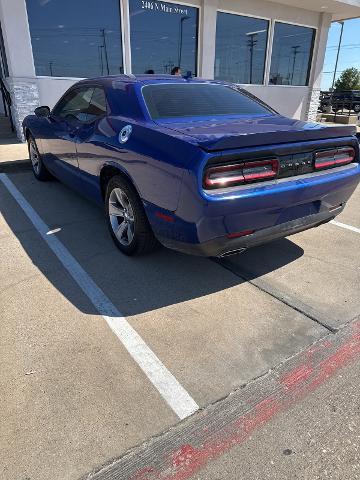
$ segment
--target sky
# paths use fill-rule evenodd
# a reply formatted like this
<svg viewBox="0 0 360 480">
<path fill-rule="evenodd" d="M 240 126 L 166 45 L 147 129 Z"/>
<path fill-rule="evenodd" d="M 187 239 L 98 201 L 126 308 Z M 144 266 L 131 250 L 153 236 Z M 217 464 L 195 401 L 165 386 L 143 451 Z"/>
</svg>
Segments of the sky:
<svg viewBox="0 0 360 480">
<path fill-rule="evenodd" d="M 360 19 L 353 19 L 345 22 L 337 70 L 336 79 L 338 78 L 343 70 L 347 68 L 354 67 L 360 69 Z M 339 42 L 341 26 L 339 23 L 333 23 L 330 29 L 328 39 L 326 52 L 321 85 L 322 90 L 327 90 L 331 87 L 335 66 L 337 50 Z"/>
</svg>

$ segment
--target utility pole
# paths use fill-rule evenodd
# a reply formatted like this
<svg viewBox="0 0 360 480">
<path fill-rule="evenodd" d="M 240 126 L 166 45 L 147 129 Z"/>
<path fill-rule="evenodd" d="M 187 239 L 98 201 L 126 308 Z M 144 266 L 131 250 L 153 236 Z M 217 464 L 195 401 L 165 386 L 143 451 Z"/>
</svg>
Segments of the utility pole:
<svg viewBox="0 0 360 480">
<path fill-rule="evenodd" d="M 109 68 L 108 56 L 106 40 L 105 29 L 100 29 L 102 35 L 103 41 L 103 45 L 105 57 L 106 67 L 107 71 L 107 75 L 111 74 L 110 73 Z"/>
<path fill-rule="evenodd" d="M 247 46 L 249 47 L 250 51 L 250 62 L 249 83 L 252 84 L 253 78 L 253 58 L 254 48 L 258 42 L 257 37 L 258 34 L 266 32 L 266 29 L 251 32 L 246 33 L 246 36 L 250 37 L 248 39 Z"/>
<path fill-rule="evenodd" d="M 98 47 L 99 59 L 101 75 L 105 74 L 104 73 L 104 71 L 103 56 L 102 52 L 104 48 L 105 47 L 101 45 L 99 46 Z"/>
<path fill-rule="evenodd" d="M 293 62 L 291 78 L 291 85 L 293 84 L 293 80 L 295 67 L 296 59 L 297 54 L 299 53 L 298 50 L 300 47 L 300 45 L 290 47 L 293 49 Z"/>
<path fill-rule="evenodd" d="M 343 32 L 344 25 L 344 21 L 338 21 L 340 22 L 336 22 L 341 24 L 341 28 L 339 41 L 338 46 L 336 59 L 334 72 L 331 89 L 333 92 L 334 88 L 338 64 L 339 55 L 341 47 Z"/>
<path fill-rule="evenodd" d="M 251 33 L 253 34 L 249 34 L 248 45 L 250 49 L 250 66 L 249 79 L 249 83 L 252 84 L 253 64 L 253 54 L 254 48 L 257 42 L 257 41 L 255 38 L 257 34 L 255 33 Z"/>
<path fill-rule="evenodd" d="M 182 49 L 183 31 L 183 22 L 188 19 L 190 19 L 190 17 L 188 16 L 182 16 L 180 20 L 179 35 L 179 43 L 178 62 L 178 67 L 181 67 Z"/>
</svg>

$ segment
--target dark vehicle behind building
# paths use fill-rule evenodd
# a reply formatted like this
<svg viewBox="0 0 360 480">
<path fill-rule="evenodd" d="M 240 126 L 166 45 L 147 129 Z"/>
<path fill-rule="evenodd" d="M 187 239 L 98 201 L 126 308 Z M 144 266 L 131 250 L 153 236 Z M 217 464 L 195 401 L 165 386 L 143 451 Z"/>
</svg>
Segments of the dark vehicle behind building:
<svg viewBox="0 0 360 480">
<path fill-rule="evenodd" d="M 360 111 L 360 90 L 347 90 L 349 91 L 329 92 L 321 92 L 320 100 L 320 104 L 319 108 L 321 112 L 330 112 L 331 109 L 335 112 L 345 111 L 359 113 Z"/>
</svg>

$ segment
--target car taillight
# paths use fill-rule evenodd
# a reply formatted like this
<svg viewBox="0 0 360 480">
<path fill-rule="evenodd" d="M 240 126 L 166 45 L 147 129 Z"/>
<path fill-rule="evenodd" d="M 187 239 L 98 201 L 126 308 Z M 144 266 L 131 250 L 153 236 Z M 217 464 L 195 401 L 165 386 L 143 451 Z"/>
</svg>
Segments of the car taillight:
<svg viewBox="0 0 360 480">
<path fill-rule="evenodd" d="M 277 159 L 273 159 L 269 160 L 257 161 L 233 165 L 229 165 L 210 167 L 206 169 L 204 177 L 204 187 L 209 189 L 218 188 L 224 188 L 249 182 L 274 178 L 278 174 L 279 163 Z"/>
<path fill-rule="evenodd" d="M 353 162 L 355 158 L 355 150 L 350 147 L 345 147 L 332 150 L 316 152 L 315 155 L 315 169 L 321 169 L 340 165 L 344 165 Z"/>
<path fill-rule="evenodd" d="M 256 180 L 273 178 L 277 175 L 279 163 L 277 159 L 273 159 L 275 160 L 271 160 L 255 162 L 246 163 L 243 167 L 243 173 L 245 181 L 251 181 Z"/>
</svg>

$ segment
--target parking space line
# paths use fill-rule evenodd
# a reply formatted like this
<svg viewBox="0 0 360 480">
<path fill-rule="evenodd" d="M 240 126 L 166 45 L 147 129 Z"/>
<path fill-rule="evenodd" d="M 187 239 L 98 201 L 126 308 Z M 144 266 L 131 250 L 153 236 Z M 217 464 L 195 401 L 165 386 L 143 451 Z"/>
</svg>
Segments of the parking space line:
<svg viewBox="0 0 360 480">
<path fill-rule="evenodd" d="M 360 229 L 356 227 L 349 225 L 333 220 L 329 223 L 331 223 L 339 227 L 352 231 L 356 233 L 360 233 Z"/>
<path fill-rule="evenodd" d="M 184 419 L 200 408 L 194 400 L 148 346 L 142 338 L 132 327 L 117 308 L 91 278 L 55 235 L 47 235 L 50 229 L 11 181 L 6 174 L 0 172 L 0 180 L 24 212 L 48 246 L 104 319 L 112 330 L 122 343 L 128 352 L 171 408 L 180 419 Z"/>
</svg>

